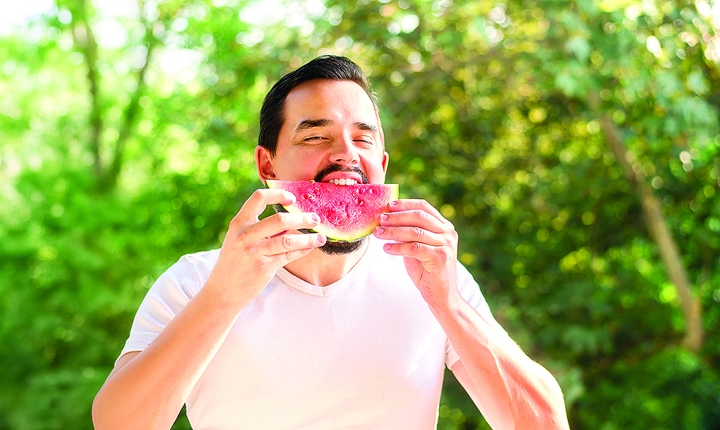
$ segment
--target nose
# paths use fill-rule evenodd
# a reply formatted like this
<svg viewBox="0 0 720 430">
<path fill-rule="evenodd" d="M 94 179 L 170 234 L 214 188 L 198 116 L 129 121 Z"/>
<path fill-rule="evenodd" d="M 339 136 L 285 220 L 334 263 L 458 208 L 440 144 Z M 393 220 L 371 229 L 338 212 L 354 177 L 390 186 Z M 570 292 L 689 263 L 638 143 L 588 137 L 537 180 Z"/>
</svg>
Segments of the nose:
<svg viewBox="0 0 720 430">
<path fill-rule="evenodd" d="M 356 146 L 350 137 L 344 137 L 336 141 L 332 147 L 329 156 L 329 161 L 343 165 L 351 165 L 358 164 L 359 160 Z"/>
</svg>

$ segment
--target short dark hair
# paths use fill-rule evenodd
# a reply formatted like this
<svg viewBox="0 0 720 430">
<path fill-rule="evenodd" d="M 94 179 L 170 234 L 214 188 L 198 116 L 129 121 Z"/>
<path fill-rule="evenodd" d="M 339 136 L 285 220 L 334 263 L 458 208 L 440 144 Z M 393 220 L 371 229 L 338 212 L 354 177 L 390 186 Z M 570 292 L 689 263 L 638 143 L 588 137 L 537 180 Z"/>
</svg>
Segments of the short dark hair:
<svg viewBox="0 0 720 430">
<path fill-rule="evenodd" d="M 318 79 L 343 80 L 355 82 L 366 92 L 373 104 L 379 124 L 380 120 L 376 98 L 370 87 L 369 81 L 359 66 L 347 58 L 333 55 L 323 55 L 314 59 L 297 69 L 283 76 L 271 89 L 266 95 L 260 113 L 260 127 L 258 139 L 258 145 L 267 148 L 273 157 L 276 152 L 279 134 L 285 119 L 284 110 L 286 97 L 294 88 L 307 81 Z"/>
</svg>

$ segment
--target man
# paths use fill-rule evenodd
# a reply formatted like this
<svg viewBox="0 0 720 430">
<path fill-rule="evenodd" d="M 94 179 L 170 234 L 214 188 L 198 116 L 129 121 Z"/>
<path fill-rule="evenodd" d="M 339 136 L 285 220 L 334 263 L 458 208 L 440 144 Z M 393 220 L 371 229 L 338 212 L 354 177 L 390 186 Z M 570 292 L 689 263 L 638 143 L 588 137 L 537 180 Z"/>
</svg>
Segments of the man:
<svg viewBox="0 0 720 430">
<path fill-rule="evenodd" d="M 423 200 L 399 200 L 391 203 L 372 236 L 353 244 L 331 243 L 319 234 L 301 234 L 297 230 L 313 228 L 319 222 L 316 215 L 279 213 L 259 221 L 258 217 L 268 205 L 293 203 L 295 197 L 282 190 L 257 189 L 232 220 L 221 250 L 185 256 L 157 280 L 141 305 L 127 344 L 92 407 L 96 429 L 169 429 L 184 404 L 194 429 L 434 429 L 444 367 L 449 366 L 494 429 L 568 429 L 562 394 L 552 375 L 527 357 L 494 320 L 479 290 L 467 271 L 456 261 L 457 233 L 436 209 Z M 362 70 L 343 57 L 322 56 L 282 78 L 267 95 L 261 112 L 259 145 L 254 152 L 259 179 L 308 180 L 352 184 L 362 182 L 383 183 L 388 163 L 378 110 Z"/>
</svg>

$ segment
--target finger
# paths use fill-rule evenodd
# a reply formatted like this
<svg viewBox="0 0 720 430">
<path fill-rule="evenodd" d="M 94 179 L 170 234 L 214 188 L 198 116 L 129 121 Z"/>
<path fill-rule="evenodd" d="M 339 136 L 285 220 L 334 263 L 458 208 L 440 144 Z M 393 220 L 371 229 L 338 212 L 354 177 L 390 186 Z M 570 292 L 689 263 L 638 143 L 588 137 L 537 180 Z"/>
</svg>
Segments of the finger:
<svg viewBox="0 0 720 430">
<path fill-rule="evenodd" d="M 310 248 L 302 249 L 299 250 L 290 251 L 283 253 L 277 254 L 268 258 L 272 259 L 277 264 L 281 267 L 306 255 L 313 251 L 315 247 Z"/>
<path fill-rule="evenodd" d="M 398 212 L 414 210 L 419 210 L 424 211 L 432 215 L 439 220 L 443 221 L 447 221 L 438 210 L 424 199 L 401 199 L 389 203 L 389 212 Z"/>
<path fill-rule="evenodd" d="M 287 206 L 295 203 L 296 199 L 294 195 L 287 191 L 279 189 L 258 189 L 247 199 L 235 217 L 247 222 L 254 222 L 264 212 L 267 206 L 277 204 Z"/>
<path fill-rule="evenodd" d="M 258 250 L 261 255 L 272 256 L 310 249 L 311 250 L 325 244 L 326 240 L 325 236 L 318 234 L 310 233 L 312 234 L 285 234 L 266 239 L 258 246 Z"/>
<path fill-rule="evenodd" d="M 401 226 L 414 226 L 436 233 L 442 233 L 447 231 L 451 225 L 449 222 L 445 222 L 444 218 L 440 219 L 436 217 L 434 213 L 419 209 L 414 209 L 382 214 L 379 221 L 380 225 L 384 227 Z"/>
<path fill-rule="evenodd" d="M 374 235 L 379 238 L 384 240 L 400 242 L 415 242 L 424 243 L 433 246 L 440 246 L 444 245 L 448 242 L 442 234 L 437 233 L 418 227 L 391 227 L 381 226 L 375 228 Z"/>
<path fill-rule="evenodd" d="M 247 228 L 246 233 L 252 237 L 261 238 L 278 236 L 290 230 L 309 229 L 316 227 L 320 223 L 320 219 L 317 214 L 311 213 L 276 213 L 260 221 L 255 223 Z"/>
<path fill-rule="evenodd" d="M 385 251 L 389 254 L 412 258 L 416 259 L 423 263 L 436 262 L 448 263 L 453 259 L 452 252 L 448 247 L 434 246 L 416 242 L 407 242 L 405 243 L 387 243 L 383 246 Z"/>
</svg>

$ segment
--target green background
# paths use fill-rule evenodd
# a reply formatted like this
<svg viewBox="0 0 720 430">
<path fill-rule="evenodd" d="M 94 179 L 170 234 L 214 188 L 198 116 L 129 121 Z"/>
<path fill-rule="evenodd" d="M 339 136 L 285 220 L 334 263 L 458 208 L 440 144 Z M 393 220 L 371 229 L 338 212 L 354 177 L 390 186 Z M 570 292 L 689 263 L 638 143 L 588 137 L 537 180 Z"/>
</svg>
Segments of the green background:
<svg viewBox="0 0 720 430">
<path fill-rule="evenodd" d="M 720 33 L 720 4 L 716 1 L 553 0 L 492 2 L 451 0 L 313 1 L 188 0 L 127 2 L 60 0 L 0 31 L 0 430 L 89 429 L 91 401 L 106 377 L 127 336 L 134 313 L 153 280 L 184 253 L 219 247 L 229 220 L 259 183 L 252 163 L 261 98 L 280 76 L 323 52 L 349 56 L 367 72 L 379 97 L 390 162 L 388 182 L 399 183 L 402 197 L 426 198 L 453 222 L 460 234 L 459 257 L 479 282 L 497 318 L 529 355 L 550 369 L 562 385 L 572 429 L 720 429 Z M 488 429 L 476 409 L 449 374 L 439 412 L 439 429 Z M 183 415 L 174 427 L 189 428 Z"/>
</svg>

